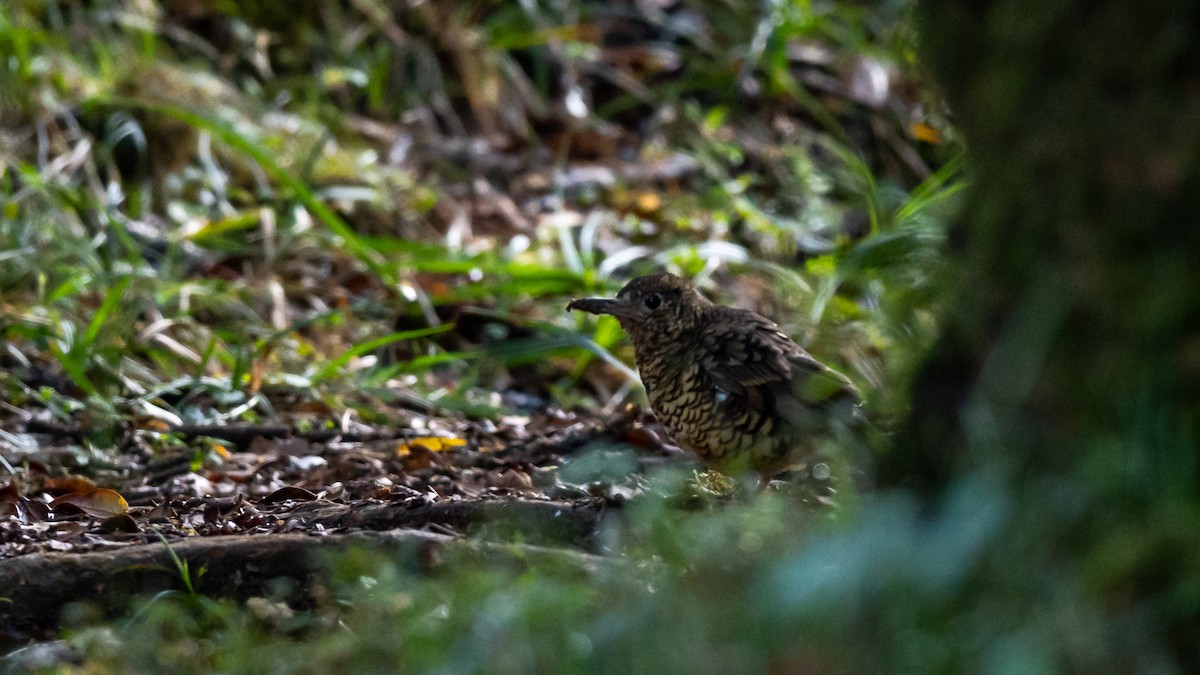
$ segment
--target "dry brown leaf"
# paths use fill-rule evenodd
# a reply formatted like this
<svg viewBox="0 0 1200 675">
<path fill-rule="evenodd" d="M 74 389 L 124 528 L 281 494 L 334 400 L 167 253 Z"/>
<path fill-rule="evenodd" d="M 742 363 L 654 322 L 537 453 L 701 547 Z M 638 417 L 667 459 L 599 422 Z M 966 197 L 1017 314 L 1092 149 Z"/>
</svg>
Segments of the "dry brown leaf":
<svg viewBox="0 0 1200 675">
<path fill-rule="evenodd" d="M 50 476 L 46 477 L 43 483 L 43 489 L 52 494 L 86 493 L 97 488 L 94 482 L 85 477 L 76 475 L 66 475 L 64 476 Z"/>
<path fill-rule="evenodd" d="M 493 476 L 489 482 L 492 486 L 497 487 L 521 490 L 527 490 L 533 488 L 533 484 L 531 476 L 527 473 L 518 469 L 513 468 Z"/>
<path fill-rule="evenodd" d="M 100 523 L 99 529 L 103 532 L 108 533 L 116 532 L 133 533 L 139 532 L 140 528 L 130 514 L 126 513 L 122 513 L 108 517 Z"/>
<path fill-rule="evenodd" d="M 286 486 L 278 489 L 269 495 L 263 498 L 262 502 L 266 504 L 292 500 L 297 501 L 311 501 L 317 499 L 317 495 L 306 489 L 295 486 Z"/>
</svg>

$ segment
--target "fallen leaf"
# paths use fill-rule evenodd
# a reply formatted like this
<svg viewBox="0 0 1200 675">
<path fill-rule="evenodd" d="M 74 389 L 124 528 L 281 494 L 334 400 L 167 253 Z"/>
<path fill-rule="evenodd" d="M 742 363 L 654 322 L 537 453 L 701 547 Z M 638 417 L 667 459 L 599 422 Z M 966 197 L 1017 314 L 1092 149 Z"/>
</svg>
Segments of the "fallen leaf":
<svg viewBox="0 0 1200 675">
<path fill-rule="evenodd" d="M 123 513 L 108 517 L 100 523 L 99 528 L 102 532 L 109 533 L 116 532 L 135 533 L 140 531 L 139 527 L 132 517 L 127 513 Z"/>
<path fill-rule="evenodd" d="M 164 420 L 153 417 L 143 417 L 136 420 L 136 424 L 139 429 L 162 433 L 166 433 L 171 431 L 171 425 Z"/>
<path fill-rule="evenodd" d="M 98 488 L 80 493 L 73 493 L 61 496 L 50 503 L 50 508 L 54 509 L 61 505 L 66 504 L 77 508 L 91 516 L 104 518 L 128 512 L 128 505 L 125 499 L 116 491 L 104 488 Z"/>
<path fill-rule="evenodd" d="M 404 446 L 399 453 L 401 466 L 405 472 L 412 472 L 419 471 L 432 466 L 437 458 L 437 454 L 420 445 L 413 445 L 411 446 Z"/>
<path fill-rule="evenodd" d="M 49 506 L 44 502 L 30 499 L 22 497 L 18 503 L 18 508 L 20 512 L 20 516 L 23 522 L 43 522 L 49 519 Z"/>
<path fill-rule="evenodd" d="M 317 499 L 317 496 L 309 490 L 295 486 L 285 486 L 275 491 L 262 499 L 263 503 L 273 503 L 290 500 L 299 501 L 311 501 Z"/>
<path fill-rule="evenodd" d="M 404 456 L 411 453 L 415 450 L 423 450 L 431 452 L 441 452 L 451 448 L 466 446 L 467 441 L 464 439 L 453 437 L 418 437 L 397 448 L 397 455 Z"/>
<path fill-rule="evenodd" d="M 165 503 L 155 504 L 146 517 L 151 522 L 169 522 L 177 516 L 174 510 Z"/>
<path fill-rule="evenodd" d="M 69 540 L 80 536 L 88 530 L 88 524 L 80 522 L 65 522 L 52 525 L 49 531 L 52 536 L 60 540 Z"/>
<path fill-rule="evenodd" d="M 649 215 L 659 211 L 662 205 L 661 197 L 657 194 L 652 192 L 641 192 L 636 197 L 634 202 L 635 210 L 642 215 Z"/>
<path fill-rule="evenodd" d="M 942 135 L 939 130 L 923 123 L 915 123 L 910 126 L 910 134 L 916 140 L 936 145 L 941 143 Z"/>
<path fill-rule="evenodd" d="M 52 494 L 57 494 L 86 493 L 97 488 L 94 482 L 84 476 L 70 475 L 64 476 L 49 476 L 44 480 L 43 489 Z"/>
<path fill-rule="evenodd" d="M 532 479 L 528 473 L 514 468 L 505 471 L 496 475 L 489 480 L 490 484 L 495 487 L 508 488 L 520 490 L 527 490 L 533 487 Z"/>
</svg>

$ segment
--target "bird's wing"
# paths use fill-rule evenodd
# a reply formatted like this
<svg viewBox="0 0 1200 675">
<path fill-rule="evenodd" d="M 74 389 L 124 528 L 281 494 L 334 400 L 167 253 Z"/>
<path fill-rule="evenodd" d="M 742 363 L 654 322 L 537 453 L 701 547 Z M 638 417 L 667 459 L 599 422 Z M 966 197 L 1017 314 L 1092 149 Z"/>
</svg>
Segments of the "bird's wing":
<svg viewBox="0 0 1200 675">
<path fill-rule="evenodd" d="M 852 409 L 859 401 L 858 392 L 848 378 L 821 363 L 796 344 L 771 321 L 751 312 L 730 309 L 715 318 L 703 335 L 703 367 L 717 390 L 753 409 L 762 412 L 774 412 L 800 425 L 819 424 L 832 408 L 845 406 Z"/>
</svg>

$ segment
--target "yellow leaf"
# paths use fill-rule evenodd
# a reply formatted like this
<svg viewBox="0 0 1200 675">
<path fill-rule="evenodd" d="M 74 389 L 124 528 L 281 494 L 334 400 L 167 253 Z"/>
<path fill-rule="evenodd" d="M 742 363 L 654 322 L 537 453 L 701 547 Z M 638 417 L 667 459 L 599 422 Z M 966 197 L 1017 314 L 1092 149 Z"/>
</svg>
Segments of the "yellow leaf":
<svg viewBox="0 0 1200 675">
<path fill-rule="evenodd" d="M 454 437 L 420 437 L 411 440 L 407 443 L 397 448 L 397 454 L 401 456 L 409 454 L 416 449 L 432 452 L 441 452 L 454 447 L 460 447 L 466 445 L 466 440 Z"/>
<path fill-rule="evenodd" d="M 658 194 L 651 192 L 642 192 L 637 195 L 635 202 L 635 206 L 638 212 L 644 214 L 651 214 L 658 211 L 661 207 L 662 201 Z"/>
<path fill-rule="evenodd" d="M 69 504 L 83 511 L 91 516 L 106 518 L 128 512 L 128 505 L 125 499 L 117 492 L 111 489 L 97 488 L 86 492 L 66 494 L 56 499 L 49 505 L 52 509 L 62 504 Z"/>
<path fill-rule="evenodd" d="M 168 432 L 171 430 L 170 424 L 163 420 L 155 418 L 147 418 L 138 421 L 139 427 L 145 430 L 163 433 Z"/>
<path fill-rule="evenodd" d="M 915 123 L 910 126 L 910 133 L 914 139 L 936 145 L 941 143 L 942 135 L 939 130 L 923 123 Z"/>
</svg>

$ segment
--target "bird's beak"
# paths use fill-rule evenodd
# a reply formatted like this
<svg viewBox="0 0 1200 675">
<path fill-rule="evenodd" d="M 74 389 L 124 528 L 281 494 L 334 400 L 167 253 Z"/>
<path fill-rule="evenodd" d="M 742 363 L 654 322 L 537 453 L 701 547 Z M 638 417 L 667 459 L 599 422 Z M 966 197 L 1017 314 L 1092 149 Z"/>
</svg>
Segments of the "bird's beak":
<svg viewBox="0 0 1200 675">
<path fill-rule="evenodd" d="M 584 298 L 571 301 L 567 306 L 567 311 L 579 309 L 593 314 L 607 314 L 619 318 L 632 318 L 636 313 L 636 307 L 628 299 L 620 298 L 613 299 L 601 298 Z"/>
</svg>

